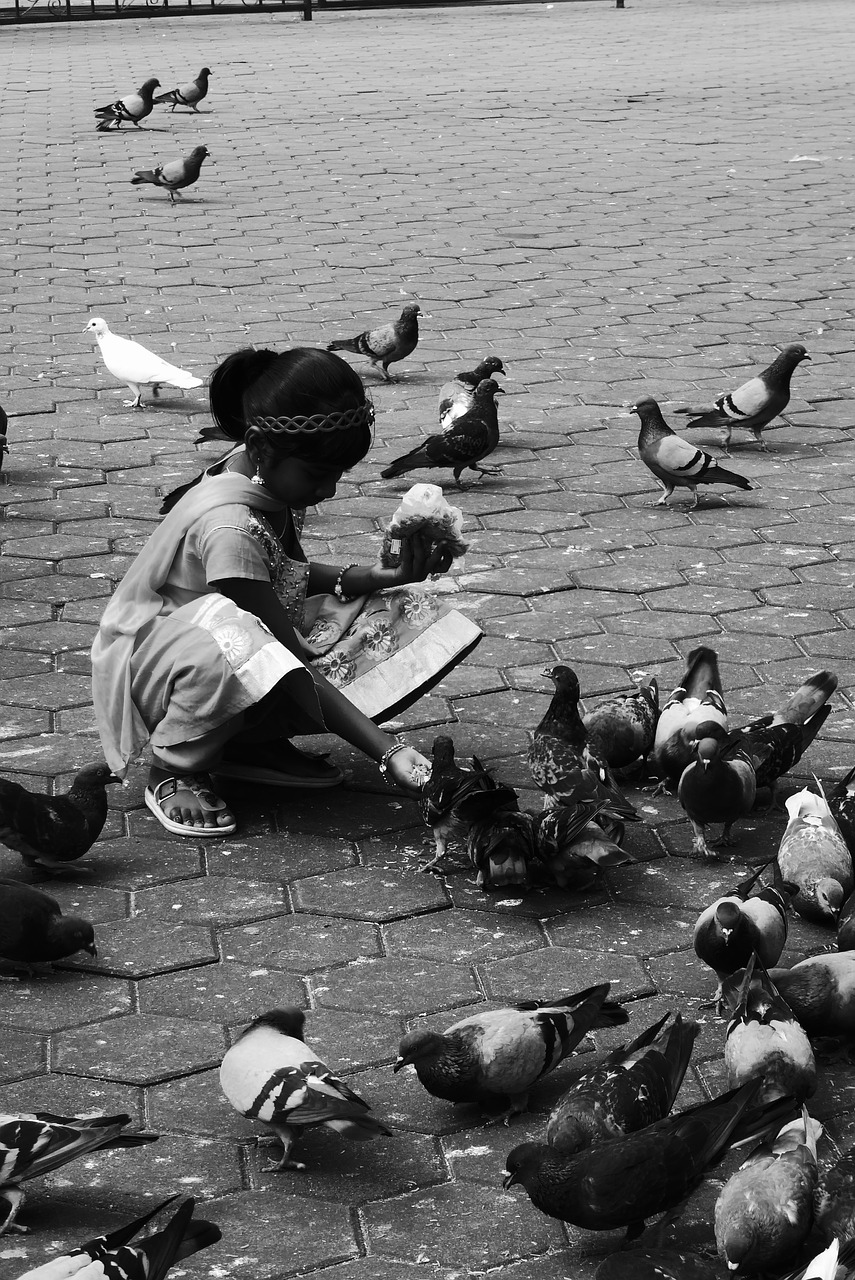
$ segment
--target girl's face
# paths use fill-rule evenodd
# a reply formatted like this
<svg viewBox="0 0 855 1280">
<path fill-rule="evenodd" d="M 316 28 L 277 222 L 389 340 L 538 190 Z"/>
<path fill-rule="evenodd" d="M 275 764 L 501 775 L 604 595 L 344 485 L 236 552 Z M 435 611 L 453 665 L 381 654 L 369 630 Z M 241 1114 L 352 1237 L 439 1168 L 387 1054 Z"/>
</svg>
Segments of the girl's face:
<svg viewBox="0 0 855 1280">
<path fill-rule="evenodd" d="M 327 467 L 292 457 L 278 459 L 273 458 L 262 465 L 262 475 L 267 491 L 291 508 L 299 509 L 316 505 L 335 496 L 336 490 L 343 473 L 343 469 Z"/>
</svg>

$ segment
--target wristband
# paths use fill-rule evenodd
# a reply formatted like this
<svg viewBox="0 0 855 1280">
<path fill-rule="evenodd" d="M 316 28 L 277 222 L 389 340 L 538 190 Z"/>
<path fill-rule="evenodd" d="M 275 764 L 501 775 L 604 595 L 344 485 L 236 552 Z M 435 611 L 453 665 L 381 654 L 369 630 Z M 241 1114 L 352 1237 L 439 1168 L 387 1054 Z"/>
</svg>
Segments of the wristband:
<svg viewBox="0 0 855 1280">
<path fill-rule="evenodd" d="M 402 750 L 407 749 L 407 744 L 401 740 L 397 740 L 391 747 L 386 750 L 378 763 L 379 770 L 384 779 L 388 782 L 388 765 L 390 760 L 393 755 Z"/>
<path fill-rule="evenodd" d="M 338 600 L 343 603 L 346 603 L 357 597 L 346 596 L 343 589 L 343 577 L 352 568 L 359 567 L 355 561 L 341 568 L 333 586 L 333 593 Z"/>
</svg>

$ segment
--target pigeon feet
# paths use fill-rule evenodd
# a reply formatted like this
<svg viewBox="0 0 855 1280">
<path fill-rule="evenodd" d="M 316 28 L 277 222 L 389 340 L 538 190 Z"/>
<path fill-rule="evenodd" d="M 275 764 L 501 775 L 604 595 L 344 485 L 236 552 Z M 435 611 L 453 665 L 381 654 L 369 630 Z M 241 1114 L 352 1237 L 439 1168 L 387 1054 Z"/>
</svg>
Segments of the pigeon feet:
<svg viewBox="0 0 855 1280">
<path fill-rule="evenodd" d="M 692 851 L 710 860 L 717 860 L 718 857 L 714 849 L 706 840 L 703 835 L 694 837 L 692 844 Z"/>
</svg>

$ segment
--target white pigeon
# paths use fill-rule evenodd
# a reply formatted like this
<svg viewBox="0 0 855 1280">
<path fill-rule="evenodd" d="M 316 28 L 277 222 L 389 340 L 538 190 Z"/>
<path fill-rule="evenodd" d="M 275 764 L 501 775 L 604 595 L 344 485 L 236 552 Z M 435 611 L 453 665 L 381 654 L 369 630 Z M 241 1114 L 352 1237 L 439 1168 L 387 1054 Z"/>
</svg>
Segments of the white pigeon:
<svg viewBox="0 0 855 1280">
<path fill-rule="evenodd" d="M 142 387 L 151 387 L 153 396 L 157 396 L 159 387 L 163 385 L 185 389 L 202 386 L 203 380 L 167 362 L 135 341 L 113 334 L 104 319 L 95 316 L 86 326 L 86 330 L 95 334 L 107 370 L 118 380 L 127 384 L 135 399 L 123 402 L 126 407 L 141 408 Z"/>
</svg>

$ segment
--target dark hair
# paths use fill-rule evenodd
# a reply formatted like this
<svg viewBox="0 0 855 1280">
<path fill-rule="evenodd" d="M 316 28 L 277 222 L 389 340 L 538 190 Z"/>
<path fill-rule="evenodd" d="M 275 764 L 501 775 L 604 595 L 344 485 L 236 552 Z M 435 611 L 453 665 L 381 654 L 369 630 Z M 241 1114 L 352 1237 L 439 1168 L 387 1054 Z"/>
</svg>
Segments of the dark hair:
<svg viewBox="0 0 855 1280">
<path fill-rule="evenodd" d="M 215 424 L 232 440 L 243 441 L 248 424 L 255 418 L 307 416 L 357 408 L 366 403 L 365 389 L 357 373 L 340 357 L 324 350 L 312 348 L 296 348 L 282 353 L 244 348 L 227 357 L 212 374 L 209 391 L 210 407 Z M 347 470 L 364 458 L 371 446 L 371 431 L 367 421 L 341 430 L 270 432 L 264 436 L 277 454 Z"/>
</svg>

